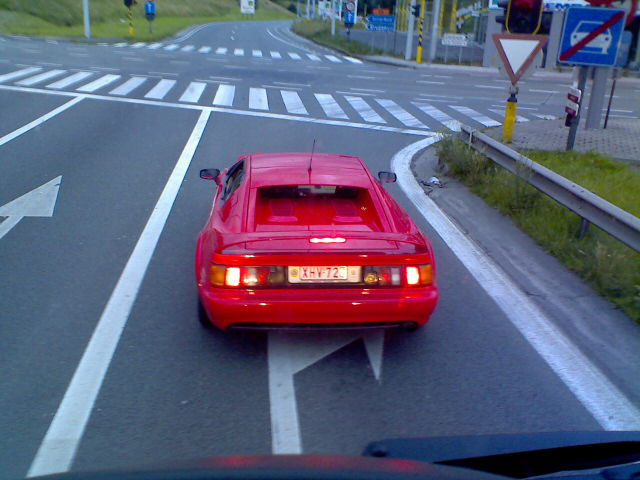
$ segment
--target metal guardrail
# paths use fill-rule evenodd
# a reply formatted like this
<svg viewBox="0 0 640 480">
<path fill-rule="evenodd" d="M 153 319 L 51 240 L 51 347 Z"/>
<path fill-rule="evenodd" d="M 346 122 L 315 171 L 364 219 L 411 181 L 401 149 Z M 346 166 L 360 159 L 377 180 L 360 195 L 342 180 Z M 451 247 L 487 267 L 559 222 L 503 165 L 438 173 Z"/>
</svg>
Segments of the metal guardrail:
<svg viewBox="0 0 640 480">
<path fill-rule="evenodd" d="M 539 164 L 475 129 L 461 124 L 460 139 L 498 164 L 562 205 L 573 211 L 583 219 L 597 226 L 636 251 L 640 251 L 640 219 L 608 202 L 600 197 Z M 525 170 L 527 175 L 522 176 Z"/>
</svg>

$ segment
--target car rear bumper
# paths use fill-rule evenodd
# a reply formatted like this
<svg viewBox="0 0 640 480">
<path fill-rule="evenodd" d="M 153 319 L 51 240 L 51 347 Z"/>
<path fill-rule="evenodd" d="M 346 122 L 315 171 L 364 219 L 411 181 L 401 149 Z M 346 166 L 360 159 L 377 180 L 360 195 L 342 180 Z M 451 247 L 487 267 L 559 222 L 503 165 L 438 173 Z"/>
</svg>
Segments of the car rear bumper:
<svg viewBox="0 0 640 480">
<path fill-rule="evenodd" d="M 406 324 L 425 325 L 438 302 L 438 292 L 436 286 L 426 287 L 387 289 L 366 289 L 362 288 L 344 289 L 327 288 L 319 289 L 268 289 L 260 290 L 216 288 L 199 287 L 199 294 L 203 306 L 213 324 L 223 330 L 230 328 L 250 328 L 333 327 L 392 326 Z"/>
</svg>

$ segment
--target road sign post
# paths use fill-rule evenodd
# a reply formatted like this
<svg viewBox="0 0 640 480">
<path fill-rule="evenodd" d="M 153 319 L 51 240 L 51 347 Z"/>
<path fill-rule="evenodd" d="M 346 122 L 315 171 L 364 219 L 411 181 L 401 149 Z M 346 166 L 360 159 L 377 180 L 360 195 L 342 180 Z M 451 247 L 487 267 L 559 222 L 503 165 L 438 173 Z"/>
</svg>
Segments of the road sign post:
<svg viewBox="0 0 640 480">
<path fill-rule="evenodd" d="M 84 27 L 85 37 L 89 39 L 91 36 L 90 19 L 89 0 L 83 0 L 83 9 Z"/>
<path fill-rule="evenodd" d="M 350 35 L 350 31 L 356 21 L 357 9 L 357 0 L 348 0 L 345 4 L 345 8 L 344 23 L 347 30 L 347 38 L 349 41 Z"/>
<path fill-rule="evenodd" d="M 421 0 L 421 7 L 419 10 L 419 25 L 418 46 L 417 48 L 416 61 L 418 65 L 422 62 L 423 50 L 423 33 L 425 20 L 426 4 L 426 0 Z"/>
<path fill-rule="evenodd" d="M 135 0 L 124 0 L 124 5 L 127 7 L 128 11 L 127 15 L 128 21 L 128 29 L 129 37 L 132 38 L 134 37 L 133 13 L 132 8 L 133 3 L 134 5 Z"/>
<path fill-rule="evenodd" d="M 502 140 L 506 142 L 511 142 L 513 135 L 514 127 L 516 118 L 517 106 L 517 99 L 516 95 L 518 92 L 518 88 L 514 85 L 510 85 L 510 96 L 507 101 L 505 112 L 505 117 L 503 129 L 503 133 Z"/>
<path fill-rule="evenodd" d="M 574 102 L 577 106 L 576 116 L 569 116 L 568 114 L 565 125 L 570 127 L 569 133 L 567 139 L 566 150 L 569 151 L 573 150 L 576 135 L 580 118 L 580 113 L 583 95 L 582 94 L 585 88 L 588 70 L 588 67 L 579 67 L 577 84 L 575 87 L 579 93 L 577 100 L 577 102 Z M 574 95 L 575 98 L 578 95 Z"/>
<path fill-rule="evenodd" d="M 405 49 L 405 60 L 410 60 L 412 52 L 412 45 L 414 29 L 414 21 L 415 17 L 412 15 L 413 7 L 417 4 L 417 0 L 410 0 L 410 8 L 408 16 L 408 22 L 406 42 Z"/>
</svg>

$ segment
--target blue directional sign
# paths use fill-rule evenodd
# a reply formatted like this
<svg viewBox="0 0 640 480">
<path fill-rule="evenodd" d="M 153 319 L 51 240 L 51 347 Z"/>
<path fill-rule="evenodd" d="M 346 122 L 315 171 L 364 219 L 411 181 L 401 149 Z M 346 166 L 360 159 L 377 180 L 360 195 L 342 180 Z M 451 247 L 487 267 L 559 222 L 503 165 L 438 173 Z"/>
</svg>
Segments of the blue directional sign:
<svg viewBox="0 0 640 480">
<path fill-rule="evenodd" d="M 395 21 L 396 17 L 389 15 L 370 15 L 368 18 L 367 30 L 374 31 L 393 32 L 395 29 Z"/>
<path fill-rule="evenodd" d="M 611 66 L 615 64 L 618 48 L 625 22 L 625 10 L 609 8 L 583 7 L 572 7 L 566 10 L 558 58 L 560 63 L 566 64 L 588 66 Z"/>
<path fill-rule="evenodd" d="M 345 11 L 344 16 L 344 23 L 347 24 L 354 24 L 355 22 L 355 12 L 351 11 Z"/>
</svg>

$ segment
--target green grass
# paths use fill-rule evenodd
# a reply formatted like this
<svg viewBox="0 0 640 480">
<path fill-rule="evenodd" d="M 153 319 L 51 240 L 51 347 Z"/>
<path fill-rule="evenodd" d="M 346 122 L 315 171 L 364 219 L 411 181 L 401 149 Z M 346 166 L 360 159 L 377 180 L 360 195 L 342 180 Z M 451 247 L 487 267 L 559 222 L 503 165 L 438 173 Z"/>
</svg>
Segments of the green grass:
<svg viewBox="0 0 640 480">
<path fill-rule="evenodd" d="M 603 296 L 616 304 L 634 320 L 640 323 L 640 253 L 636 252 L 592 224 L 585 238 L 577 238 L 580 224 L 580 217 L 530 186 L 523 180 L 501 168 L 479 153 L 471 150 L 464 144 L 449 137 L 438 144 L 439 161 L 447 165 L 449 173 L 460 180 L 490 205 L 509 217 L 541 246 L 588 282 Z M 640 183 L 640 173 L 621 163 L 594 152 L 583 154 L 572 152 L 527 151 L 524 155 L 597 194 L 608 201 L 636 216 L 640 216 L 640 197 L 637 193 L 637 187 Z M 527 170 L 524 166 L 520 173 L 526 178 Z"/>
<path fill-rule="evenodd" d="M 153 25 L 153 34 L 148 34 L 148 24 L 144 15 L 144 0 L 139 0 L 133 8 L 135 35 L 135 40 L 151 40 L 170 36 L 191 25 L 216 21 L 292 19 L 294 15 L 285 8 L 268 0 L 259 0 L 256 14 L 249 16 L 240 14 L 237 0 L 163 0 L 157 3 L 157 15 Z M 84 37 L 82 2 L 78 0 L 0 0 L 0 32 L 35 36 Z M 121 0 L 90 0 L 92 37 L 128 39 L 127 9 Z"/>
<path fill-rule="evenodd" d="M 352 40 L 348 40 L 344 34 L 339 33 L 340 27 L 338 23 L 336 25 L 336 35 L 331 37 L 331 25 L 330 21 L 323 22 L 316 20 L 302 20 L 294 23 L 292 30 L 297 34 L 321 44 L 337 48 L 353 55 L 375 55 L 383 53 L 380 49 L 372 49 L 370 45 Z"/>
</svg>

